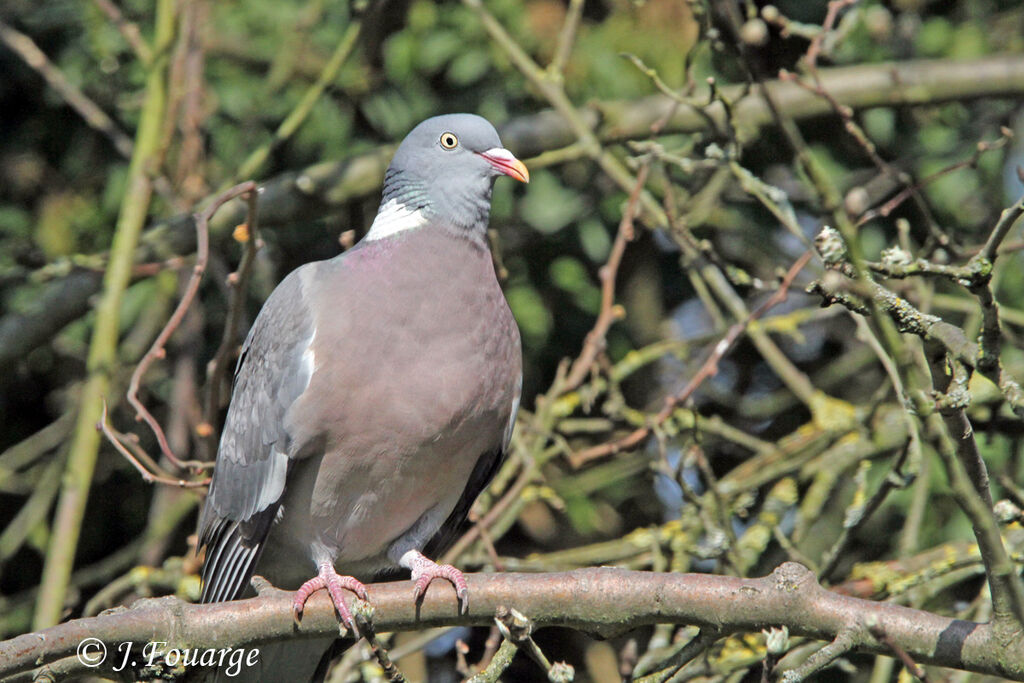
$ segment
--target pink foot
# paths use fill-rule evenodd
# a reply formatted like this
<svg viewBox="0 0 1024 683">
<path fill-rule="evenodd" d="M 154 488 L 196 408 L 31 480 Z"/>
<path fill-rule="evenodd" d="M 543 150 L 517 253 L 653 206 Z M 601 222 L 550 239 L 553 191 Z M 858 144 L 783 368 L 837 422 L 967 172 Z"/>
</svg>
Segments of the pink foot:
<svg viewBox="0 0 1024 683">
<path fill-rule="evenodd" d="M 345 603 L 343 590 L 348 590 L 354 593 L 362 600 L 368 601 L 368 595 L 364 584 L 353 577 L 339 575 L 328 561 L 319 566 L 319 574 L 304 583 L 298 590 L 293 601 L 293 615 L 296 625 L 300 623 L 305 603 L 314 592 L 326 588 L 329 593 L 343 625 L 355 635 L 359 635 L 355 622 L 348 607 Z"/>
<path fill-rule="evenodd" d="M 415 602 L 420 602 L 430 583 L 435 579 L 442 579 L 451 583 L 455 589 L 459 605 L 459 611 L 462 615 L 468 612 L 468 588 L 463 573 L 452 565 L 440 565 L 431 560 L 418 551 L 412 550 L 404 554 L 400 560 L 400 565 L 411 570 L 412 578 L 415 582 L 414 597 Z"/>
</svg>

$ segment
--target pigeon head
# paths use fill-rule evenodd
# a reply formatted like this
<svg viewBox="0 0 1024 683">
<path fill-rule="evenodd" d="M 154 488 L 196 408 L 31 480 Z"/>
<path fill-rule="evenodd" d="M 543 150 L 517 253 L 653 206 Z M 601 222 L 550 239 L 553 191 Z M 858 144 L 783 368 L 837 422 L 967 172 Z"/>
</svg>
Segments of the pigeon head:
<svg viewBox="0 0 1024 683">
<path fill-rule="evenodd" d="M 415 127 L 401 143 L 385 175 L 381 207 L 366 239 L 379 239 L 403 230 L 431 225 L 481 239 L 487 228 L 493 182 L 499 175 L 507 175 L 523 182 L 529 182 L 529 174 L 525 166 L 503 147 L 495 129 L 487 120 L 473 114 L 450 114 L 427 119 Z"/>
</svg>

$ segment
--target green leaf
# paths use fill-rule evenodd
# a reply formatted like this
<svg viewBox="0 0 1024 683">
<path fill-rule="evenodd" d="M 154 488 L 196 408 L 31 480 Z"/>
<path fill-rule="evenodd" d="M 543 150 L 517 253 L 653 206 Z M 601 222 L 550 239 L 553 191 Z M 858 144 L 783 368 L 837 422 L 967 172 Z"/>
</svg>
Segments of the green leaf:
<svg viewBox="0 0 1024 683">
<path fill-rule="evenodd" d="M 520 205 L 521 215 L 528 224 L 540 232 L 550 234 L 558 231 L 567 226 L 582 213 L 584 206 L 578 194 L 562 186 L 556 175 L 548 171 L 539 171 L 533 175 L 526 195 Z"/>
<path fill-rule="evenodd" d="M 943 17 L 932 17 L 925 21 L 918 32 L 916 39 L 917 48 L 923 56 L 939 57 L 947 54 L 953 40 L 953 29 L 949 21 Z"/>
<path fill-rule="evenodd" d="M 553 322 L 551 314 L 535 289 L 526 285 L 510 286 L 506 291 L 506 296 L 509 306 L 519 325 L 521 331 L 528 344 L 535 346 L 540 346 L 545 342 L 550 332 Z"/>
<path fill-rule="evenodd" d="M 480 80 L 489 70 L 491 65 L 487 51 L 474 49 L 457 56 L 452 61 L 447 70 L 447 79 L 453 84 L 459 86 L 467 86 Z"/>
</svg>

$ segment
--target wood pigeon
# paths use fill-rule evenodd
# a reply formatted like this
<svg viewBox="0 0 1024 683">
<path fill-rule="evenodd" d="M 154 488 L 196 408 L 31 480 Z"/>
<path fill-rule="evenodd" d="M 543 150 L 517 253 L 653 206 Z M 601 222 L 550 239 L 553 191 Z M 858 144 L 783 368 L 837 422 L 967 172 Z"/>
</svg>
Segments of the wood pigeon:
<svg viewBox="0 0 1024 683">
<path fill-rule="evenodd" d="M 297 620 L 309 595 L 326 587 L 344 625 L 356 632 L 344 591 L 367 598 L 362 581 L 399 566 L 412 571 L 417 601 L 435 577 L 452 582 L 463 610 L 468 597 L 461 571 L 429 560 L 451 544 L 476 497 L 492 479 L 508 446 L 520 399 L 522 358 L 519 332 L 497 280 L 486 238 L 493 181 L 502 174 L 528 183 L 528 169 L 502 146 L 494 127 L 484 119 L 470 114 L 451 114 L 423 120 L 401 143 L 385 175 L 381 205 L 368 233 L 355 247 L 330 260 L 307 264 L 290 273 L 269 296 L 244 342 L 210 489 L 199 520 L 199 541 L 206 548 L 202 602 L 238 599 L 255 571 L 279 588 L 298 589 L 292 606 Z"/>
</svg>

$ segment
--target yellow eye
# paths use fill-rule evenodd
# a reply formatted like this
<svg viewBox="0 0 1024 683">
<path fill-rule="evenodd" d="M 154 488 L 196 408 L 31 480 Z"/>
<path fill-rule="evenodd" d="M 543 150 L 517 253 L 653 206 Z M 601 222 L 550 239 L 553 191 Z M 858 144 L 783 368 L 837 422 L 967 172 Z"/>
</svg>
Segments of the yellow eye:
<svg viewBox="0 0 1024 683">
<path fill-rule="evenodd" d="M 443 148 L 448 149 L 454 149 L 458 144 L 458 139 L 456 135 L 450 132 L 446 132 L 441 135 L 440 139 L 440 143 Z"/>
</svg>

